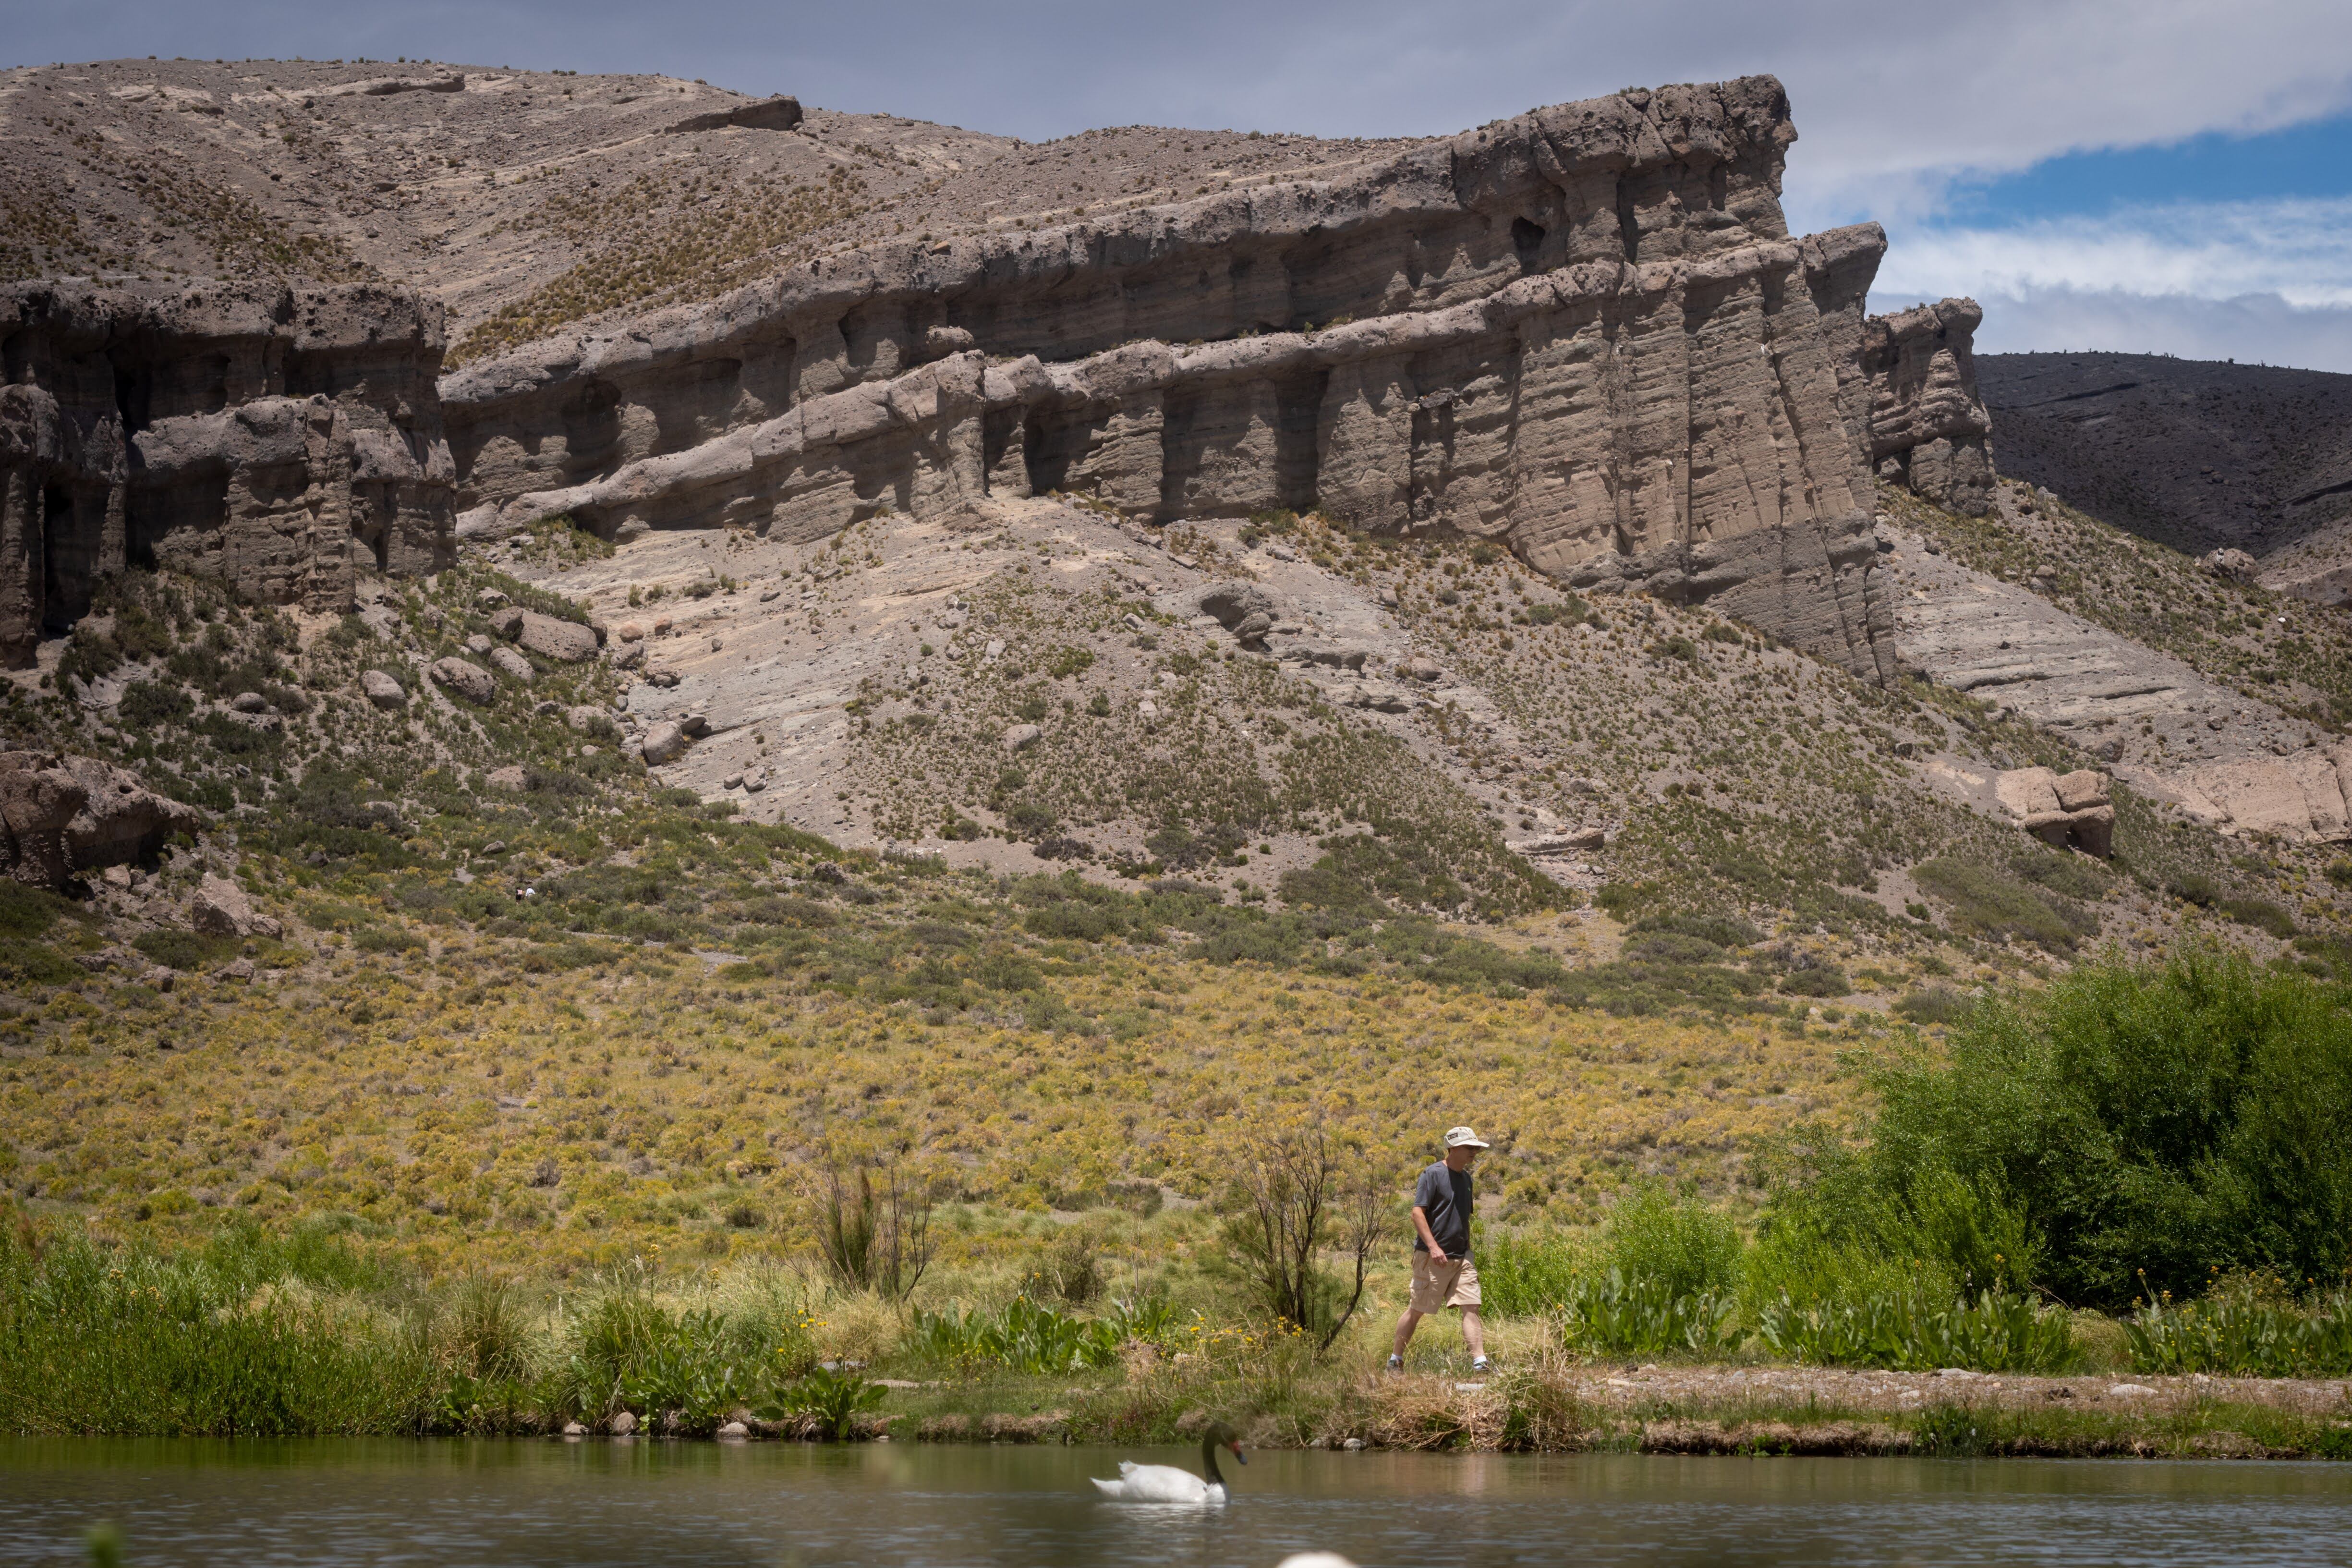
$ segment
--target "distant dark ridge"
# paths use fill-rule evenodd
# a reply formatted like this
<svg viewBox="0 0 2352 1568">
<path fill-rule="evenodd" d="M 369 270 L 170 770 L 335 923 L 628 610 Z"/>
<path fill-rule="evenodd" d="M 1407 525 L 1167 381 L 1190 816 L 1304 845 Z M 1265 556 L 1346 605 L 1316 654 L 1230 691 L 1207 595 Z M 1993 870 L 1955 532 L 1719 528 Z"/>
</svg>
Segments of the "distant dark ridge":
<svg viewBox="0 0 2352 1568">
<path fill-rule="evenodd" d="M 2194 554 L 2231 546 L 2261 557 L 2352 523 L 2352 375 L 2134 354 L 2081 353 L 1977 355 L 1978 384 L 1994 422 L 1995 459 L 2001 474 L 2040 484 L 2105 521 Z"/>
</svg>

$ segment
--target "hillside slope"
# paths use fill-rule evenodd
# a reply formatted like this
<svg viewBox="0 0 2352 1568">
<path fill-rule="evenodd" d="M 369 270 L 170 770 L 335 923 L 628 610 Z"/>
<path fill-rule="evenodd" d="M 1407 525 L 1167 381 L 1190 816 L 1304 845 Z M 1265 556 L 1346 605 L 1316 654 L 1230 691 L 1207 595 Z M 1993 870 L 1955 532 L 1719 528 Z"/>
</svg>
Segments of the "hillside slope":
<svg viewBox="0 0 2352 1568">
<path fill-rule="evenodd" d="M 1997 423 L 1997 456 L 2003 474 L 2046 487 L 2086 512 L 2131 532 L 2191 554 L 2238 548 L 2257 558 L 2262 581 L 2273 588 L 2336 605 L 2352 600 L 2352 375 L 2114 353 L 1977 355 L 1978 385 Z"/>
</svg>

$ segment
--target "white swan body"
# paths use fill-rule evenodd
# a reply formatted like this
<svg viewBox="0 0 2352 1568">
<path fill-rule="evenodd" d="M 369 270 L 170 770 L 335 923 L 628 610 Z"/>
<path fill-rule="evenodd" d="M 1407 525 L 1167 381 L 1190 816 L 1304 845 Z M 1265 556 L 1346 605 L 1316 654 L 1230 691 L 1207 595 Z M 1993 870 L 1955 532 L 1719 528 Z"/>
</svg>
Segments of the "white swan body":
<svg viewBox="0 0 2352 1568">
<path fill-rule="evenodd" d="M 1220 1447 L 1231 1452 L 1238 1463 L 1247 1463 L 1238 1435 L 1222 1421 L 1210 1426 L 1202 1439 L 1202 1476 L 1166 1465 L 1139 1465 L 1131 1461 L 1120 1461 L 1118 1479 L 1090 1478 L 1099 1492 L 1106 1498 L 1129 1501 L 1167 1504 L 1221 1505 L 1227 1501 L 1227 1490 L 1218 1468 L 1216 1455 Z"/>
<path fill-rule="evenodd" d="M 1129 1461 L 1120 1461 L 1118 1479 L 1090 1478 L 1100 1493 L 1108 1498 L 1131 1501 L 1204 1505 L 1223 1504 L 1228 1499 L 1223 1483 L 1212 1483 L 1181 1468 L 1162 1465 L 1139 1465 Z"/>
</svg>

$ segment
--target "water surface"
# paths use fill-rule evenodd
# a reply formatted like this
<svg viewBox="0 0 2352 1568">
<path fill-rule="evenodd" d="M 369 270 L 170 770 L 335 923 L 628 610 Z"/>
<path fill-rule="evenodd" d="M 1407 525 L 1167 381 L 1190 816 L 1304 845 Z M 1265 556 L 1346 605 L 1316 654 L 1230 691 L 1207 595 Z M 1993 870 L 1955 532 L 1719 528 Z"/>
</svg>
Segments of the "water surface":
<svg viewBox="0 0 2352 1568">
<path fill-rule="evenodd" d="M 2352 1561 L 2352 1466 L 2272 1463 L 1469 1456 L 1263 1452 L 1230 1476 L 1236 1499 L 1222 1510 L 1176 1510 L 1098 1501 L 1086 1478 L 1114 1473 L 1119 1457 L 1197 1464 L 1198 1453 L 1016 1447 L 368 1440 L 242 1441 L 0 1439 L 0 1565 L 70 1561 L 89 1523 L 111 1519 L 125 1531 L 132 1568 L 154 1564 L 566 1565 L 806 1565 L 1269 1568 L 1294 1550 L 1333 1549 L 1364 1564 L 2340 1564 Z"/>
</svg>

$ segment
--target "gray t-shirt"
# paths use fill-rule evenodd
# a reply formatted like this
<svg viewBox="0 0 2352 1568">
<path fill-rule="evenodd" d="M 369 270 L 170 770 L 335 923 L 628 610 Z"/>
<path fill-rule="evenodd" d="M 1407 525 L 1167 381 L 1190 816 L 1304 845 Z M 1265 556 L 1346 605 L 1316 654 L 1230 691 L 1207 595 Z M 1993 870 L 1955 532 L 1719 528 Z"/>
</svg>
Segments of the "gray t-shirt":
<svg viewBox="0 0 2352 1568">
<path fill-rule="evenodd" d="M 1423 1211 L 1436 1243 L 1450 1260 L 1468 1257 L 1473 1204 L 1473 1179 L 1469 1171 L 1454 1172 L 1441 1160 L 1421 1173 L 1412 1205 Z M 1428 1251 L 1417 1230 L 1414 1238 L 1414 1250 Z"/>
</svg>

